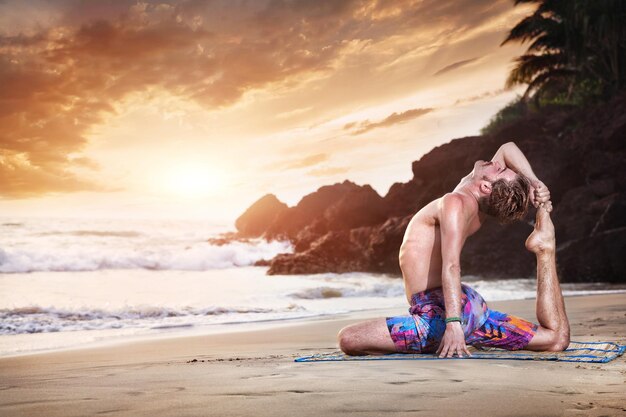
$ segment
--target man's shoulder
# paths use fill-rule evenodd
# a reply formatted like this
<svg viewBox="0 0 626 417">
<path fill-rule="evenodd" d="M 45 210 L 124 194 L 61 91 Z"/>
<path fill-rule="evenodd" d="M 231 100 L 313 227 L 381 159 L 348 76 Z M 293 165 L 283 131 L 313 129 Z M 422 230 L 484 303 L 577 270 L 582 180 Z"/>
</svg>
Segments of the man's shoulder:
<svg viewBox="0 0 626 417">
<path fill-rule="evenodd" d="M 478 214 L 478 206 L 475 199 L 462 193 L 454 192 L 450 192 L 441 197 L 442 214 L 464 214 L 467 218 Z"/>
<path fill-rule="evenodd" d="M 465 194 L 458 192 L 454 191 L 446 194 L 440 198 L 443 204 L 461 207 L 469 206 L 473 206 L 475 202 L 474 198 Z"/>
</svg>

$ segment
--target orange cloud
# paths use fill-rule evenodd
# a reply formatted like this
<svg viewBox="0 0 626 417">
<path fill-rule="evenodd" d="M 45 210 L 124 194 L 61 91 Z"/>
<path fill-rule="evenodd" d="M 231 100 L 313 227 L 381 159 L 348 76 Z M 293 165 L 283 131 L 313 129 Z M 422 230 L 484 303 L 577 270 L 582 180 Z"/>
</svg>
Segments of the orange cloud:
<svg viewBox="0 0 626 417">
<path fill-rule="evenodd" d="M 437 76 L 454 70 L 469 64 L 478 60 L 479 58 L 477 57 L 475 58 L 469 59 L 456 62 L 452 64 L 448 65 L 434 73 L 433 76 Z"/>
<path fill-rule="evenodd" d="M 115 113 L 117 105 L 131 93 L 162 89 L 182 98 L 196 101 L 210 110 L 236 103 L 249 91 L 289 82 L 318 73 L 331 74 L 341 62 L 340 58 L 353 41 L 374 44 L 435 28 L 448 29 L 449 34 L 462 33 L 464 29 L 480 25 L 512 9 L 509 1 L 488 2 L 469 0 L 446 2 L 435 0 L 401 0 L 390 2 L 371 0 L 337 0 L 251 2 L 244 7 L 238 3 L 225 1 L 180 0 L 167 4 L 138 3 L 134 1 L 90 2 L 68 0 L 48 5 L 59 9 L 47 19 L 38 20 L 24 29 L 4 29 L 0 34 L 0 179 L 3 198 L 15 198 L 50 192 L 68 192 L 88 189 L 103 190 L 109 187 L 76 175 L 74 168 L 97 167 L 80 155 L 93 128 Z M 414 109 L 403 113 L 394 114 L 379 122 L 362 122 L 354 134 L 407 121 L 433 109 Z M 29 13 L 27 4 L 16 2 L 14 17 Z M 6 24 L 0 16 L 3 28 L 20 27 Z M 4 11 L 12 4 L 3 3 Z"/>
<path fill-rule="evenodd" d="M 494 97 L 502 94 L 508 91 L 504 88 L 500 88 L 495 90 L 487 91 L 480 94 L 462 98 L 456 100 L 453 105 L 463 104 L 481 100 L 487 98 Z"/>
<path fill-rule="evenodd" d="M 308 171 L 307 174 L 312 176 L 319 177 L 326 177 L 331 176 L 342 173 L 345 173 L 349 171 L 349 168 L 345 167 L 326 167 L 324 168 L 319 168 Z"/>
<path fill-rule="evenodd" d="M 328 159 L 330 155 L 324 153 L 317 154 L 311 155 L 302 159 L 285 164 L 282 169 L 286 170 L 304 168 L 316 165 Z"/>
<path fill-rule="evenodd" d="M 352 135 L 358 135 L 377 128 L 388 127 L 397 124 L 403 123 L 416 118 L 433 111 L 433 108 L 415 108 L 417 109 L 412 109 L 399 113 L 395 112 L 378 122 L 371 122 L 367 120 L 360 122 L 352 122 L 344 125 L 344 129 L 348 130 L 356 128 L 356 130 L 352 132 Z"/>
</svg>

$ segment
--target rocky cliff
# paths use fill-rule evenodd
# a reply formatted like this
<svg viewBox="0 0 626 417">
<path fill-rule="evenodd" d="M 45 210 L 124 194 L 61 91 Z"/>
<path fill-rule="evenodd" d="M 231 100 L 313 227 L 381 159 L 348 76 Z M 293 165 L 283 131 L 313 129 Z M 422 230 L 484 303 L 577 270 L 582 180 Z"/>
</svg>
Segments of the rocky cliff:
<svg viewBox="0 0 626 417">
<path fill-rule="evenodd" d="M 271 195 L 262 197 L 235 222 L 240 236 L 273 239 L 288 239 L 295 245 L 295 254 L 279 254 L 269 262 L 268 274 L 293 274 L 331 272 L 370 271 L 400 274 L 397 258 L 404 231 L 413 214 L 430 201 L 452 190 L 463 176 L 469 172 L 476 160 L 490 158 L 501 144 L 513 140 L 526 155 L 538 177 L 550 188 L 554 205 L 553 217 L 557 232 L 559 272 L 563 281 L 601 281 L 626 282 L 626 93 L 605 104 L 586 108 L 570 109 L 554 108 L 528 115 L 490 135 L 459 138 L 434 149 L 412 164 L 413 179 L 405 183 L 394 183 L 383 198 L 368 185 L 360 186 L 348 181 L 323 187 L 304 197 L 295 207 L 288 207 Z M 463 274 L 502 278 L 534 276 L 534 257 L 524 250 L 524 241 L 532 229 L 534 210 L 524 221 L 502 227 L 492 220 L 466 242 L 461 259 Z"/>
</svg>

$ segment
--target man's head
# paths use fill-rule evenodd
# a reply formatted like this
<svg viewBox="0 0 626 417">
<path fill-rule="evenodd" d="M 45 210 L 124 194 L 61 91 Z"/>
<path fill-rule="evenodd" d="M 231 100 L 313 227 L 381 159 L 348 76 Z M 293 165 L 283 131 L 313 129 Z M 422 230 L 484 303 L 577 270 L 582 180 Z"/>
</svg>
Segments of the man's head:
<svg viewBox="0 0 626 417">
<path fill-rule="evenodd" d="M 528 210 L 528 206 L 530 201 L 530 182 L 525 176 L 517 174 L 508 168 L 502 166 L 497 162 L 476 161 L 473 173 L 479 187 L 480 197 L 478 201 L 480 210 L 487 214 L 495 217 L 502 223 L 507 223 L 524 218 Z"/>
</svg>

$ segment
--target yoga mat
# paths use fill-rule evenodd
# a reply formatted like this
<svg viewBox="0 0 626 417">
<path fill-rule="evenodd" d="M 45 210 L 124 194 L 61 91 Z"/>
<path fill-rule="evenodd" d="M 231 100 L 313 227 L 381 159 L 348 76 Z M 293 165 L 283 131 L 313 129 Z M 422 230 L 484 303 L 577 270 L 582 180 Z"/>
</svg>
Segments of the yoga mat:
<svg viewBox="0 0 626 417">
<path fill-rule="evenodd" d="M 456 357 L 451 359 L 480 359 L 503 360 L 545 360 L 554 361 L 604 363 L 612 361 L 623 354 L 626 349 L 626 345 L 621 345 L 611 342 L 571 342 L 568 348 L 561 352 L 536 352 L 524 350 L 511 351 L 495 348 L 479 349 L 471 346 L 467 349 L 472 353 L 471 357 L 460 358 Z M 445 360 L 433 354 L 409 354 L 398 353 L 375 356 L 348 356 L 339 351 L 327 353 L 323 353 L 296 358 L 295 362 L 353 361 L 390 360 Z"/>
</svg>

